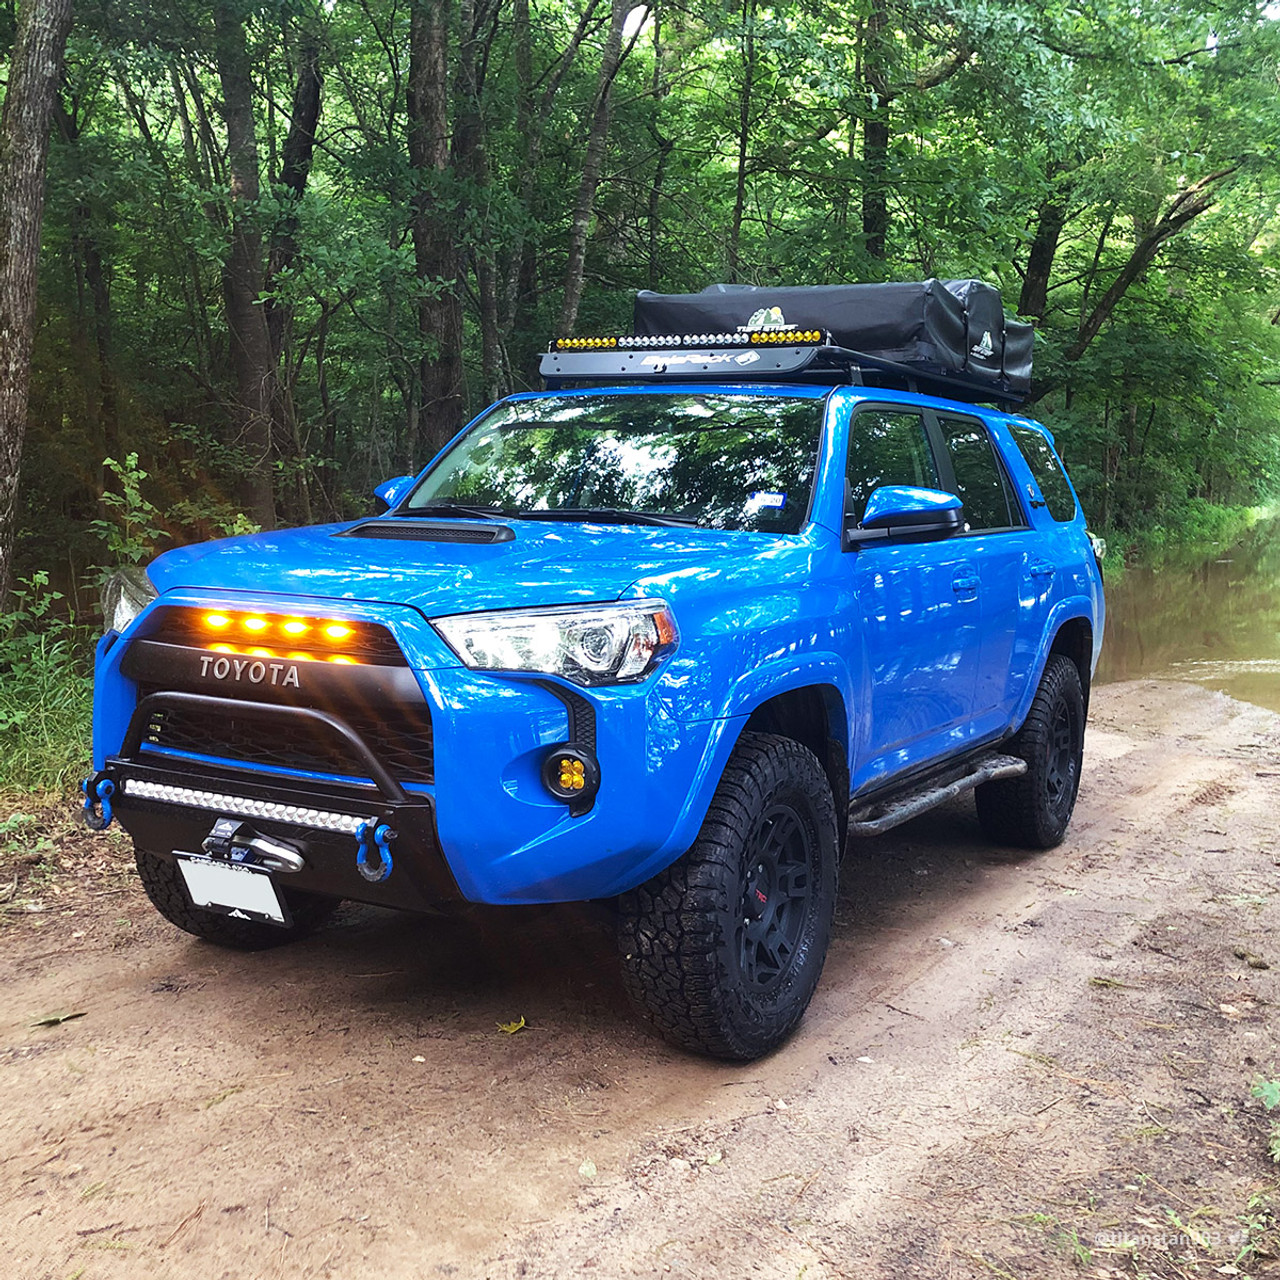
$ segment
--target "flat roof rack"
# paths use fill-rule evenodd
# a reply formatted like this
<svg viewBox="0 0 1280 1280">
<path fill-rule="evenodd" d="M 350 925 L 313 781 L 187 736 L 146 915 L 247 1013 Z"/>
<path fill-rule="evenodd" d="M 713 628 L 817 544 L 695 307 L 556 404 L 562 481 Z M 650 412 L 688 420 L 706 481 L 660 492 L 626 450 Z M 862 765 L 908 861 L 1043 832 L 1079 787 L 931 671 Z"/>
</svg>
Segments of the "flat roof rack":
<svg viewBox="0 0 1280 1280">
<path fill-rule="evenodd" d="M 722 334 L 588 337 L 557 339 L 542 356 L 540 370 L 548 391 L 576 386 L 720 381 L 740 383 L 791 382 L 824 385 L 857 385 L 905 390 L 971 403 L 1018 404 L 1025 398 L 1005 382 L 979 381 L 959 374 L 899 363 L 837 345 L 828 331 L 776 329 Z"/>
</svg>

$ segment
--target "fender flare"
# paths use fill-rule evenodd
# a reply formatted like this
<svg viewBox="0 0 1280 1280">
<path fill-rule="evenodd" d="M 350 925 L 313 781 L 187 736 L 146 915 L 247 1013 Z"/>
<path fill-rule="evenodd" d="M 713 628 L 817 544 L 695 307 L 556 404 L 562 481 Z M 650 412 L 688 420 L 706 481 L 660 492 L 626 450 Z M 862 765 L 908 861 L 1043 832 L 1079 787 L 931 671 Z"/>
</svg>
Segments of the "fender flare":
<svg viewBox="0 0 1280 1280">
<path fill-rule="evenodd" d="M 1050 613 L 1040 636 L 1038 660 L 1034 672 L 1034 678 L 1028 681 L 1012 722 L 1020 730 L 1027 716 L 1044 674 L 1054 638 L 1065 624 L 1077 620 L 1087 622 L 1091 629 L 1096 629 L 1091 604 L 1086 596 L 1072 596 L 1055 604 Z"/>
<path fill-rule="evenodd" d="M 846 710 L 851 704 L 851 684 L 847 663 L 830 651 L 814 651 L 798 661 L 793 657 L 781 656 L 742 675 L 729 691 L 722 714 L 714 721 L 695 783 L 659 856 L 664 867 L 683 855 L 696 839 L 730 756 L 753 711 L 775 696 L 821 684 L 833 688 L 843 699 Z M 846 723 L 843 744 L 847 754 L 850 750 L 850 725 Z M 657 868 L 651 866 L 647 874 L 655 874 Z"/>
</svg>

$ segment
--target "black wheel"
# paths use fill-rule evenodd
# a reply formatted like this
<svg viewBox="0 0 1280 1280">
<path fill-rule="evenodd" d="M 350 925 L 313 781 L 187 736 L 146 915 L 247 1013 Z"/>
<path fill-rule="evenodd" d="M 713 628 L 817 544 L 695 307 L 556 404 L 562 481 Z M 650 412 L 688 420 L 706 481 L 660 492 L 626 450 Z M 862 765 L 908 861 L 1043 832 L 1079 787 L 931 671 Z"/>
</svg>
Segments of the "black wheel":
<svg viewBox="0 0 1280 1280">
<path fill-rule="evenodd" d="M 1086 711 L 1079 670 L 1069 658 L 1059 654 L 1051 654 L 1025 724 L 1004 750 L 1027 761 L 1028 771 L 1019 777 L 986 783 L 976 790 L 977 812 L 985 833 L 996 842 L 1038 849 L 1049 849 L 1062 841 L 1072 814 L 1080 782 Z"/>
<path fill-rule="evenodd" d="M 835 905 L 838 850 L 836 812 L 828 780 L 816 757 L 803 745 L 782 736 L 744 733 L 727 766 L 695 844 L 678 862 L 620 900 L 619 931 L 625 985 L 639 1009 L 667 1038 L 689 1049 L 729 1060 L 749 1061 L 779 1046 L 797 1025 L 812 997 L 824 963 Z"/>
<path fill-rule="evenodd" d="M 246 951 L 265 950 L 297 940 L 311 932 L 334 914 L 342 901 L 285 889 L 281 890 L 292 917 L 292 924 L 286 927 L 252 920 L 241 920 L 193 906 L 187 894 L 175 859 L 135 847 L 135 862 L 144 888 L 151 902 L 163 917 L 179 928 L 204 940 L 227 948 Z"/>
</svg>

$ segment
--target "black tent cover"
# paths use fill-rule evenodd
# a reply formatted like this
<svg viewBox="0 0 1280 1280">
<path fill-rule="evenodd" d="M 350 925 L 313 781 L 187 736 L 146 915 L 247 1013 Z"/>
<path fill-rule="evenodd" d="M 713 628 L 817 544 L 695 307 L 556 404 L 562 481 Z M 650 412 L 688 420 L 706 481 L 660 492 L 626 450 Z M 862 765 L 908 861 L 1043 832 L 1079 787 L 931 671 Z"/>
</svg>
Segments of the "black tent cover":
<svg viewBox="0 0 1280 1280">
<path fill-rule="evenodd" d="M 917 282 L 785 287 L 716 284 L 696 294 L 661 294 L 641 290 L 635 299 L 635 334 L 643 336 L 713 333 L 782 325 L 830 331 L 835 344 L 878 359 L 896 362 L 933 377 L 959 376 L 1008 391 L 1025 392 L 1030 384 L 1034 332 L 1030 325 L 1006 318 L 998 290 L 978 280 L 928 280 Z"/>
</svg>

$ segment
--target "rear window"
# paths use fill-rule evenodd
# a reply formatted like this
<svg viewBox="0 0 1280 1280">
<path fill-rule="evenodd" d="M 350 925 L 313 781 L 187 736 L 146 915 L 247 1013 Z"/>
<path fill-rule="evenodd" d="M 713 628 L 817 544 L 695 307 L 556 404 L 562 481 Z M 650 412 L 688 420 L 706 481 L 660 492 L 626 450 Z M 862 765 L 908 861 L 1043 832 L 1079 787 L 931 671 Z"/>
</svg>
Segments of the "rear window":
<svg viewBox="0 0 1280 1280">
<path fill-rule="evenodd" d="M 1065 474 L 1046 437 L 1034 429 L 1010 424 L 1010 429 L 1035 480 L 1051 517 L 1057 521 L 1069 521 L 1075 518 L 1077 509 L 1074 495 Z"/>
</svg>

